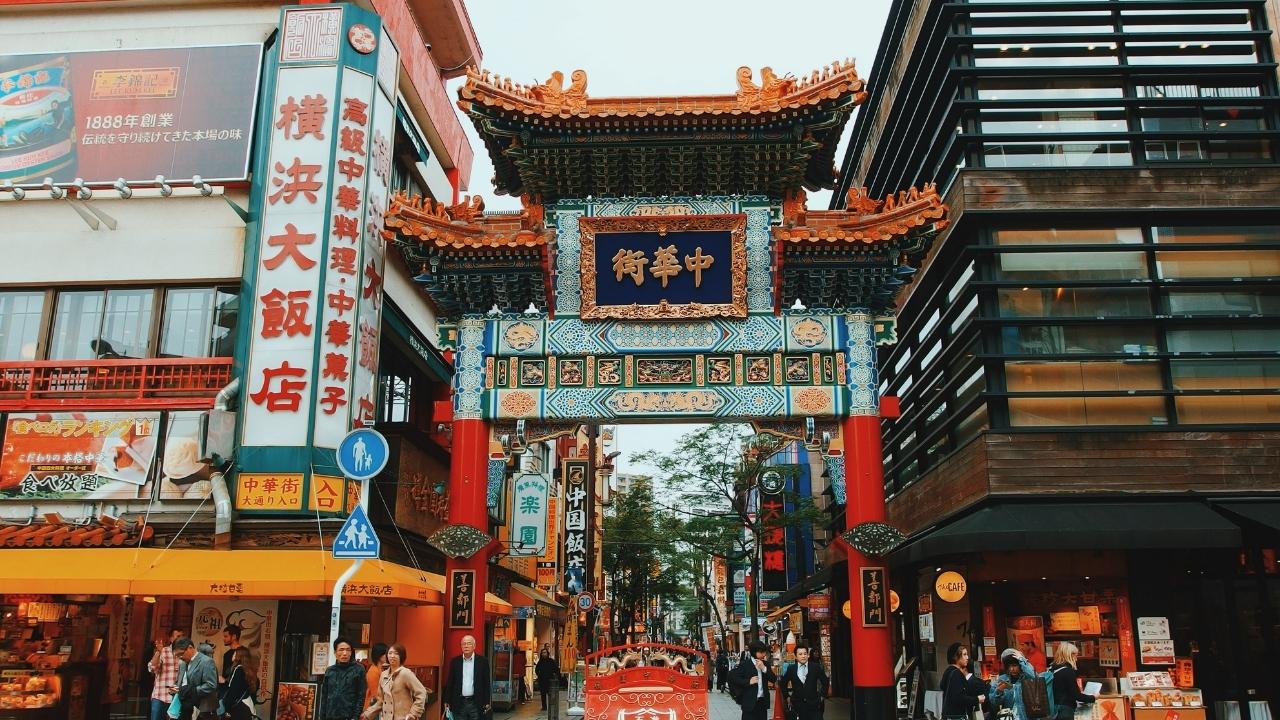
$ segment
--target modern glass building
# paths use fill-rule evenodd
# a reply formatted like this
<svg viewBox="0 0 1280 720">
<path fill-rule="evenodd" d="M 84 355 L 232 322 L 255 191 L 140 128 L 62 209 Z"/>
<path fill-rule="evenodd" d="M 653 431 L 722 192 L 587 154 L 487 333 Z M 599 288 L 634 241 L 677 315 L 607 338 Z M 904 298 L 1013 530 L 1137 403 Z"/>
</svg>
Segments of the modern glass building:
<svg viewBox="0 0 1280 720">
<path fill-rule="evenodd" d="M 933 614 L 934 641 L 907 621 L 908 654 L 941 671 L 954 617 L 1005 647 L 1018 623 L 1042 616 L 1040 643 L 1117 638 L 1122 658 L 1084 658 L 1082 671 L 1100 678 L 1169 667 L 1124 644 L 1134 617 L 1168 617 L 1178 657 L 1191 658 L 1208 701 L 1258 699 L 1249 692 L 1274 685 L 1261 670 L 1280 656 L 1280 586 L 1275 549 L 1280 543 L 1280 122 L 1272 6 L 1261 2 L 1221 1 L 948 2 L 894 2 L 842 171 L 836 208 L 858 187 L 874 198 L 909 184 L 937 183 L 951 217 L 899 304 L 897 345 L 882 350 L 880 391 L 901 398 L 901 416 L 883 422 L 885 485 L 890 520 L 910 537 L 892 556 L 905 614 Z M 1103 609 L 1102 636 L 1052 628 L 1052 615 L 1097 602 Z M 959 603 L 926 603 L 936 575 L 948 569 L 966 574 L 971 592 Z"/>
</svg>

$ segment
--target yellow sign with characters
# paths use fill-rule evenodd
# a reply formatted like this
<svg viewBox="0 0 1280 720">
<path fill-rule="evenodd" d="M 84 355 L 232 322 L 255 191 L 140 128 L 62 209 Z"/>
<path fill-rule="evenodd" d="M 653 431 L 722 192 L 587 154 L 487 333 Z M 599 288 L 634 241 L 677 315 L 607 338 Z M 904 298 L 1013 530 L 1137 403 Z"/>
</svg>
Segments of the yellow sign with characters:
<svg viewBox="0 0 1280 720">
<path fill-rule="evenodd" d="M 303 474 L 253 473 L 240 473 L 237 477 L 234 505 L 237 510 L 262 511 L 301 510 L 303 506 Z"/>
<path fill-rule="evenodd" d="M 967 592 L 967 584 L 964 578 L 960 573 L 953 571 L 945 571 L 938 576 L 935 583 L 935 591 L 940 599 L 947 602 L 957 602 L 964 598 Z"/>
</svg>

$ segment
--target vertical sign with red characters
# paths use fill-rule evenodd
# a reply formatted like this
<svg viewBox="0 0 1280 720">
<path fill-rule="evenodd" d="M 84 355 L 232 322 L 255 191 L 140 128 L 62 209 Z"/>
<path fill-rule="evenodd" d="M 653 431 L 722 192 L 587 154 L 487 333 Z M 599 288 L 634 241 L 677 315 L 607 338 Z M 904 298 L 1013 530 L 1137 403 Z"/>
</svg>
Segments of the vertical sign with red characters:
<svg viewBox="0 0 1280 720">
<path fill-rule="evenodd" d="M 306 446 L 313 390 L 316 383 L 315 355 L 319 304 L 323 301 L 320 286 L 324 256 L 335 106 L 337 67 L 311 66 L 279 69 L 269 122 L 271 135 L 267 156 L 253 303 L 252 330 L 242 425 L 242 444 L 254 446 Z"/>
<path fill-rule="evenodd" d="M 254 248 L 247 255 L 243 307 L 252 310 L 252 323 L 246 326 L 239 468 L 245 473 L 302 473 L 305 484 L 300 497 L 319 497 L 329 480 L 340 475 L 332 452 L 355 423 L 372 424 L 375 417 L 383 263 L 382 218 L 389 196 L 399 59 L 376 14 L 351 5 L 283 7 L 278 41 L 271 54 L 268 89 L 254 175 Z"/>
<path fill-rule="evenodd" d="M 372 129 L 362 256 L 361 289 L 358 308 L 358 339 L 351 414 L 352 425 L 371 425 L 375 418 L 378 361 L 385 266 L 385 240 L 383 236 L 383 218 L 389 203 L 391 187 L 392 147 L 395 135 L 395 102 L 399 68 L 398 53 L 385 31 L 381 35 L 377 68 L 377 88 L 373 94 Z"/>
<path fill-rule="evenodd" d="M 355 350 L 359 331 L 357 308 L 362 290 L 363 219 L 366 211 L 366 181 L 369 173 L 370 119 L 374 80 L 371 75 L 346 67 L 342 74 L 335 161 L 331 189 L 331 224 L 327 242 L 324 290 L 325 300 L 321 316 L 320 375 L 315 388 L 316 404 L 313 441 L 315 447 L 335 448 L 350 429 L 349 423 Z"/>
</svg>

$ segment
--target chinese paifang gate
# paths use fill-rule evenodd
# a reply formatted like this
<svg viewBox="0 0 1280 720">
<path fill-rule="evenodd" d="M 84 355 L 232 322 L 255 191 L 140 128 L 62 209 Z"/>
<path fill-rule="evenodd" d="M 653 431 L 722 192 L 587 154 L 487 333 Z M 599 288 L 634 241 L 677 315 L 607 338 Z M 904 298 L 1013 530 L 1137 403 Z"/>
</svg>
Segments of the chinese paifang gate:
<svg viewBox="0 0 1280 720">
<path fill-rule="evenodd" d="M 419 198 L 395 197 L 386 216 L 386 231 L 447 323 L 442 340 L 454 359 L 449 527 L 435 541 L 448 547 L 450 576 L 487 586 L 486 479 L 527 443 L 575 431 L 582 423 L 745 421 L 821 452 L 836 484 L 844 484 L 847 526 L 866 531 L 884 520 L 875 346 L 894 341 L 892 307 L 945 220 L 946 208 L 931 185 L 873 199 L 857 188 L 848 193 L 847 210 L 807 210 L 805 191 L 834 188 L 833 156 L 844 125 L 865 94 L 852 62 L 838 62 L 797 78 L 743 67 L 737 71 L 735 92 L 722 95 L 615 98 L 592 98 L 582 69 L 529 87 L 473 69 L 460 91 L 459 106 L 473 121 L 495 165 L 495 192 L 520 196 L 520 213 L 485 214 L 480 198 L 467 198 L 451 206 Z M 883 558 L 848 547 L 856 715 L 890 718 L 893 676 Z M 565 527 L 566 591 L 591 573 L 591 549 L 582 523 Z M 479 634 L 481 618 L 451 624 L 445 647 L 456 647 L 462 634 Z M 567 488 L 567 518 L 580 517 L 590 498 Z"/>
</svg>

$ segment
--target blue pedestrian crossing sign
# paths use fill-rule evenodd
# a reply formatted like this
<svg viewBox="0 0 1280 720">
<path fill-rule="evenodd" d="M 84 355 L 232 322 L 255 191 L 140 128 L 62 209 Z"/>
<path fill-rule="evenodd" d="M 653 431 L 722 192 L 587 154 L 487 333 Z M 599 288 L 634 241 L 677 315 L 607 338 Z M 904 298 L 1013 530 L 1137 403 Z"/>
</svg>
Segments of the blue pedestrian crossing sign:
<svg viewBox="0 0 1280 720">
<path fill-rule="evenodd" d="M 340 443 L 336 452 L 336 459 L 339 470 L 348 478 L 360 481 L 367 481 L 378 475 L 385 467 L 389 458 L 389 446 L 384 436 L 375 430 L 368 428 L 358 428 L 349 432 Z"/>
<path fill-rule="evenodd" d="M 380 553 L 380 542 L 363 508 L 357 505 L 340 530 L 332 545 L 332 554 L 335 559 L 377 559 Z"/>
</svg>

